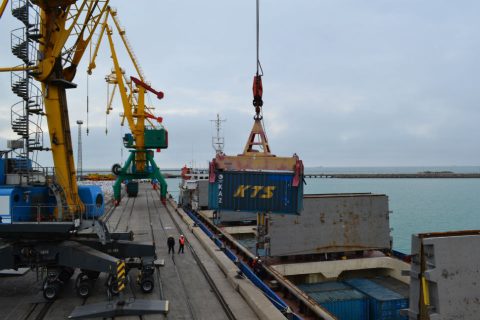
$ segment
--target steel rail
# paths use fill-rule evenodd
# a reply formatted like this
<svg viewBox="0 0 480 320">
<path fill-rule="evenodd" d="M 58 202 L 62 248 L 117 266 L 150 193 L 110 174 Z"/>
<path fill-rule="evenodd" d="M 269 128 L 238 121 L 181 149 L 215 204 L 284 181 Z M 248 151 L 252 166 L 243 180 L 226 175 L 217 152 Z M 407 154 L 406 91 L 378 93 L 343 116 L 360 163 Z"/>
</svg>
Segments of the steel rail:
<svg viewBox="0 0 480 320">
<path fill-rule="evenodd" d="M 190 319 L 197 319 L 194 310 L 190 297 L 189 298 L 187 287 L 182 278 L 178 267 L 175 261 L 174 256 L 173 254 L 172 256 L 172 260 L 174 267 L 175 272 L 178 279 L 182 287 L 183 291 L 185 295 L 185 301 L 186 301 L 189 312 L 192 318 Z M 163 231 L 163 232 L 167 238 L 168 235 L 166 231 L 162 220 L 160 215 L 158 215 L 159 221 Z M 147 197 L 147 207 L 149 211 L 150 209 L 148 199 L 148 194 L 152 192 L 150 191 L 146 193 Z M 158 207 L 155 203 L 155 201 L 152 201 L 156 210 L 157 211 L 158 211 Z M 181 231 L 178 228 L 177 229 L 177 231 Z"/>
<path fill-rule="evenodd" d="M 204 275 L 206 279 L 213 291 L 227 315 L 228 319 L 232 320 L 237 319 L 227 303 L 216 285 L 198 256 L 194 249 L 191 245 L 187 238 L 187 244 L 190 251 L 201 271 Z M 177 229 L 177 230 L 181 232 L 180 227 L 178 223 L 175 219 L 170 209 L 167 204 L 166 209 Z"/>
</svg>

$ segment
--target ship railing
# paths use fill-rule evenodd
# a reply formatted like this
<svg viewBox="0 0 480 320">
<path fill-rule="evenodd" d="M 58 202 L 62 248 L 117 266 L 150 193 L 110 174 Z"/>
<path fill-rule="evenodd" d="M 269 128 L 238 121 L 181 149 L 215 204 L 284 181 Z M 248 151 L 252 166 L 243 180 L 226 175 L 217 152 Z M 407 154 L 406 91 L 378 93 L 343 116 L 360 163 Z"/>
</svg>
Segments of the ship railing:
<svg viewBox="0 0 480 320">
<path fill-rule="evenodd" d="M 55 175 L 55 167 L 44 167 L 40 165 L 34 161 L 30 159 L 30 164 L 27 163 L 28 159 L 21 159 L 25 160 L 25 164 L 21 166 L 15 168 L 9 173 L 5 173 L 6 180 L 6 184 L 13 185 L 46 185 L 50 181 L 51 177 Z"/>
<path fill-rule="evenodd" d="M 55 213 L 59 209 L 57 205 L 43 204 L 36 205 L 14 205 L 10 211 L 16 213 L 4 214 L 0 215 L 0 223 L 4 224 L 27 223 L 32 223 L 43 224 L 63 222 L 69 222 L 79 224 L 81 220 L 94 220 L 100 216 L 96 213 L 99 208 L 99 206 L 95 204 L 85 204 L 84 206 L 85 210 L 83 215 L 79 216 L 69 215 L 65 216 L 66 219 L 61 220 L 57 220 Z M 62 206 L 63 212 L 78 212 L 81 210 L 80 206 Z M 24 197 L 23 201 L 29 201 L 25 198 L 32 196 L 28 193 L 24 193 L 23 197 Z"/>
</svg>

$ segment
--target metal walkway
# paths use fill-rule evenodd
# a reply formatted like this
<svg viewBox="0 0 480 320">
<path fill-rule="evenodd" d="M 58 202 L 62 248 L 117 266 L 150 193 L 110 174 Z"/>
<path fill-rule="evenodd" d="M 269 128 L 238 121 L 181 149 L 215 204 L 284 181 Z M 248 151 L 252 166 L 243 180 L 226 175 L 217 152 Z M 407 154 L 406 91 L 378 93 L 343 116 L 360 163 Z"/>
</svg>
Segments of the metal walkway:
<svg viewBox="0 0 480 320">
<path fill-rule="evenodd" d="M 161 205 L 158 192 L 152 189 L 147 183 L 141 187 L 137 198 L 124 198 L 119 206 L 105 218 L 111 231 L 134 231 L 136 241 L 155 243 L 158 259 L 165 259 L 165 267 L 160 267 L 155 276 L 155 288 L 152 294 L 144 294 L 135 283 L 137 270 L 130 271 L 130 284 L 125 292 L 127 297 L 146 299 L 165 299 L 170 301 L 170 312 L 166 315 L 151 315 L 140 317 L 122 317 L 122 319 L 257 319 L 257 317 L 240 295 L 234 290 L 218 267 L 208 255 L 196 238 L 188 231 L 174 211 Z M 80 298 L 76 295 L 74 287 L 75 274 L 54 303 L 45 302 L 41 290 L 42 283 L 33 270 L 22 276 L 8 277 L 0 277 L 0 319 L 28 319 L 32 320 L 51 319 L 66 319 L 75 306 L 103 301 L 107 299 L 105 286 L 106 276 L 102 274 L 95 284 L 94 293 L 87 299 Z M 185 254 L 167 255 L 166 240 L 170 234 L 177 239 L 182 232 L 186 237 Z M 178 241 L 174 249 L 178 250 Z"/>
</svg>

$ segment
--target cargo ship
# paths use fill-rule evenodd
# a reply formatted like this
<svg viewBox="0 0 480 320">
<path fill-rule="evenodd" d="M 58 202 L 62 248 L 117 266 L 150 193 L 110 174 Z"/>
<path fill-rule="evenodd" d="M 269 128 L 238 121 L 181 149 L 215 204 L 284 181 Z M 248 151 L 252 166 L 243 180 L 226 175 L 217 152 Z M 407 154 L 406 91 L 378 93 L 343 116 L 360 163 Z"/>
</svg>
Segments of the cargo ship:
<svg viewBox="0 0 480 320">
<path fill-rule="evenodd" d="M 278 157 L 272 154 L 261 123 L 256 117 L 243 153 L 235 156 L 224 155 L 223 148 L 215 148 L 215 156 L 207 170 L 195 170 L 184 166 L 180 183 L 178 203 L 205 231 L 224 250 L 226 245 L 231 251 L 227 255 L 234 261 L 243 261 L 242 271 L 255 273 L 251 277 L 271 300 L 276 300 L 280 308 L 287 306 L 302 319 L 347 319 L 376 320 L 451 319 L 459 315 L 465 319 L 474 319 L 480 305 L 471 303 L 477 299 L 479 266 L 470 264 L 467 257 L 474 251 L 471 243 L 480 243 L 480 231 L 464 231 L 412 235 L 412 254 L 408 255 L 393 249 L 388 196 L 384 194 L 360 193 L 303 194 L 303 164 L 296 154 L 292 157 Z M 453 282 L 465 284 L 452 291 Z M 224 141 L 217 136 L 214 141 Z"/>
<path fill-rule="evenodd" d="M 478 304 L 470 304 L 478 295 L 478 264 L 470 264 L 468 260 L 480 238 L 480 231 L 466 231 L 422 234 L 412 235 L 412 255 L 407 255 L 392 249 L 392 239 L 390 235 L 388 196 L 383 194 L 359 193 L 333 194 L 305 194 L 302 199 L 303 207 L 300 215 L 282 214 L 260 214 L 249 211 L 229 210 L 219 210 L 215 202 L 216 209 L 205 209 L 206 205 L 198 206 L 194 200 L 202 198 L 202 193 L 208 192 L 211 199 L 219 190 L 211 186 L 207 192 L 205 179 L 197 181 L 188 180 L 191 185 L 204 187 L 191 189 L 187 193 L 180 187 L 180 198 L 185 210 L 190 212 L 218 235 L 254 271 L 256 262 L 261 264 L 261 270 L 256 270 L 266 285 L 283 297 L 283 301 L 295 312 L 305 319 L 451 319 L 456 315 L 462 315 L 463 319 L 476 319 Z M 235 198 L 232 192 L 224 188 L 223 197 Z M 464 284 L 460 288 L 452 284 L 458 282 Z M 475 261 L 479 258 L 475 253 L 471 258 Z M 250 182 L 241 182 L 254 185 L 255 177 Z"/>
<path fill-rule="evenodd" d="M 280 278 L 285 286 L 284 290 L 292 291 L 304 298 L 306 303 L 296 311 L 308 314 L 308 310 L 318 317 L 326 317 L 325 313 L 333 319 L 408 319 L 399 313 L 408 307 L 409 276 L 402 275 L 402 271 L 410 269 L 410 265 L 393 252 L 390 234 L 388 199 L 387 195 L 365 194 L 338 194 L 302 195 L 303 209 L 299 215 L 278 214 L 258 215 L 249 211 L 221 210 L 204 210 L 196 204 L 195 198 L 202 198 L 202 193 L 208 192 L 204 187 L 187 192 L 181 187 L 179 198 L 187 210 L 195 211 L 202 220 L 222 231 L 245 255 L 246 261 L 261 261 L 262 267 L 268 269 L 268 273 Z M 224 198 L 233 198 L 233 192 L 224 187 Z M 212 199 L 219 190 L 213 187 L 209 192 Z M 199 186 L 208 182 L 204 180 L 188 183 Z M 246 184 L 255 185 L 257 177 L 253 176 Z M 265 281 L 271 284 L 271 277 L 265 276 Z M 273 288 L 278 288 L 279 282 L 275 280 Z M 293 302 L 292 308 L 297 309 L 298 302 Z M 317 310 L 323 309 L 323 313 Z"/>
</svg>

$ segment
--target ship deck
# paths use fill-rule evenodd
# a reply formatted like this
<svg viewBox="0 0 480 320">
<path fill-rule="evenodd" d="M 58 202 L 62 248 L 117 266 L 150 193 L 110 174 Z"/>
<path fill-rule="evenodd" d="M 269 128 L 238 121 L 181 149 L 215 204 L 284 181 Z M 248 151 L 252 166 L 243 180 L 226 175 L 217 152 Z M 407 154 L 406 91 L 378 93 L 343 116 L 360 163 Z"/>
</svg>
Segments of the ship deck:
<svg viewBox="0 0 480 320">
<path fill-rule="evenodd" d="M 171 208 L 162 206 L 157 191 L 151 189 L 149 184 L 141 185 L 137 198 L 123 198 L 119 206 L 105 216 L 110 231 L 124 232 L 133 230 L 136 242 L 155 242 L 157 257 L 165 260 L 164 266 L 156 270 L 154 293 L 144 294 L 136 284 L 136 269 L 130 272 L 130 282 L 125 291 L 126 298 L 169 300 L 169 311 L 167 315 L 154 315 L 121 317 L 123 319 L 259 319 L 255 313 L 243 298 L 228 281 L 224 274 L 198 240 Z M 65 286 L 58 299 L 53 302 L 47 302 L 43 297 L 41 276 L 31 269 L 22 276 L 0 276 L 0 319 L 36 319 L 66 319 L 75 307 L 107 300 L 105 283 L 106 275 L 102 274 L 96 282 L 93 294 L 84 300 L 75 294 L 74 283 L 78 270 Z M 166 240 L 170 234 L 177 239 L 180 234 L 184 234 L 187 240 L 184 254 L 167 255 Z"/>
</svg>

